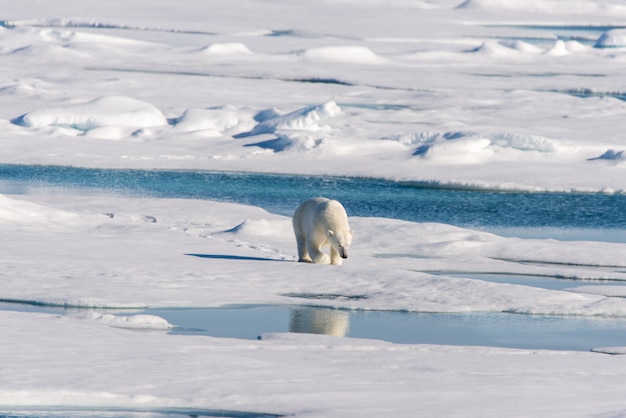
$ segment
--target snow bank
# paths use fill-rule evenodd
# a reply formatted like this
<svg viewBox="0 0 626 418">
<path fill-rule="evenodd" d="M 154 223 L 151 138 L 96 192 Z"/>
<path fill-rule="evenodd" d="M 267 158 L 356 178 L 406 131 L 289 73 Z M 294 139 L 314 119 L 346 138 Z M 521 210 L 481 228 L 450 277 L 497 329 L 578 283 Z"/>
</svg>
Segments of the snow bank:
<svg viewBox="0 0 626 418">
<path fill-rule="evenodd" d="M 515 0 L 467 0 L 457 6 L 457 9 L 477 10 L 494 12 L 498 11 L 548 13 L 552 13 L 574 15 L 599 14 L 603 14 L 611 16 L 611 14 L 626 15 L 626 9 L 623 5 L 611 3 L 607 4 L 590 0 L 579 0 L 568 2 L 566 7 L 563 6 L 563 2 L 556 0 L 526 0 L 522 2 Z"/>
<path fill-rule="evenodd" d="M 626 47 L 626 29 L 614 29 L 606 32 L 599 37 L 595 44 L 595 47 L 600 48 L 617 48 Z"/>
<path fill-rule="evenodd" d="M 202 48 L 200 51 L 203 54 L 211 56 L 228 56 L 247 55 L 251 55 L 252 53 L 248 47 L 242 43 L 235 42 L 231 43 L 214 43 Z"/>
<path fill-rule="evenodd" d="M 256 143 L 252 143 L 245 145 L 251 147 L 259 147 L 264 149 L 271 150 L 276 153 L 279 152 L 290 151 L 296 153 L 306 153 L 315 150 L 319 151 L 328 155 L 335 155 L 341 152 L 335 141 L 329 138 L 319 137 L 304 134 L 284 133 L 278 133 L 276 139 L 272 139 Z"/>
<path fill-rule="evenodd" d="M 569 291 L 580 293 L 584 293 L 595 294 L 604 296 L 613 297 L 626 298 L 626 286 L 614 286 L 610 285 L 596 286 L 588 285 L 590 286 L 580 286 L 567 289 Z"/>
<path fill-rule="evenodd" d="M 542 48 L 527 42 L 519 40 L 503 40 L 498 42 L 498 44 L 505 46 L 508 48 L 519 51 L 532 54 L 538 54 L 544 52 Z"/>
<path fill-rule="evenodd" d="M 74 129 L 81 131 L 88 131 L 98 128 L 115 126 L 114 127 L 149 128 L 167 125 L 167 120 L 159 110 L 151 104 L 125 96 L 104 96 L 85 103 L 67 105 L 62 107 L 38 109 L 30 112 L 11 120 L 15 124 L 31 128 L 41 128 L 49 126 L 57 126 Z"/>
<path fill-rule="evenodd" d="M 194 108 L 185 110 L 183 114 L 172 122 L 174 126 L 174 131 L 181 132 L 191 132 L 202 136 L 211 137 L 218 137 L 231 130 L 239 131 L 249 129 L 255 123 L 250 112 L 231 106 L 221 106 L 216 108 L 200 109 Z"/>
<path fill-rule="evenodd" d="M 506 132 L 501 133 L 481 134 L 469 132 L 443 132 L 423 131 L 418 133 L 391 135 L 380 139 L 395 141 L 407 146 L 417 146 L 413 154 L 429 160 L 441 162 L 480 162 L 485 158 L 492 156 L 495 147 L 527 152 L 531 151 L 543 153 L 557 153 L 564 150 L 559 141 L 538 135 L 526 134 L 517 134 Z"/>
<path fill-rule="evenodd" d="M 501 58 L 522 59 L 526 60 L 536 59 L 535 55 L 542 55 L 554 57 L 561 57 L 586 51 L 589 48 L 576 41 L 565 41 L 558 38 L 552 45 L 546 48 L 542 48 L 526 42 L 518 40 L 504 40 L 500 41 L 490 40 L 484 42 L 479 46 L 468 51 L 468 52 L 478 54 L 488 58 Z"/>
<path fill-rule="evenodd" d="M 216 126 L 216 121 L 213 112 L 202 109 L 187 109 L 180 118 L 176 119 L 175 124 L 176 128 L 185 132 L 192 132 L 209 137 L 218 137 L 222 135 L 222 131 Z"/>
<path fill-rule="evenodd" d="M 398 134 L 384 137 L 380 139 L 387 140 L 396 141 L 404 145 L 416 145 L 433 143 L 438 141 L 455 139 L 471 135 L 469 132 L 447 132 L 425 131 L 406 134 Z"/>
<path fill-rule="evenodd" d="M 468 51 L 470 53 L 482 55 L 486 57 L 507 58 L 517 58 L 524 57 L 528 52 L 533 53 L 537 53 L 534 51 L 529 51 L 528 48 L 524 48 L 523 44 L 517 43 L 502 42 L 489 40 L 484 42 L 479 46 Z"/>
<path fill-rule="evenodd" d="M 510 148 L 522 151 L 535 151 L 545 153 L 557 153 L 561 148 L 560 143 L 556 140 L 537 135 L 528 134 L 496 133 L 497 134 L 486 135 L 491 139 L 493 144 L 505 148 Z"/>
<path fill-rule="evenodd" d="M 75 213 L 43 206 L 21 200 L 12 199 L 4 195 L 0 194 L 0 224 L 13 225 L 24 225 L 34 227 L 44 227 L 58 225 L 66 225 L 75 223 L 79 221 L 81 217 L 79 214 Z"/>
<path fill-rule="evenodd" d="M 544 54 L 555 57 L 560 57 L 569 55 L 572 53 L 568 50 L 566 42 L 560 39 L 555 42 L 553 46 L 547 49 L 544 53 Z"/>
<path fill-rule="evenodd" d="M 590 158 L 589 160 L 591 161 L 596 160 L 606 160 L 616 162 L 626 161 L 626 155 L 624 154 L 624 150 L 620 150 L 610 149 L 606 151 L 606 152 L 599 156 L 594 158 Z"/>
<path fill-rule="evenodd" d="M 330 128 L 326 125 L 322 125 L 321 123 L 340 114 L 341 110 L 333 100 L 319 105 L 313 105 L 282 115 L 276 116 L 272 113 L 263 112 L 263 114 L 266 118 L 254 127 L 246 136 L 251 136 L 270 133 L 274 133 L 278 131 L 292 131 L 296 130 L 303 131 L 328 131 Z"/>
<path fill-rule="evenodd" d="M 242 238 L 252 239 L 260 237 L 283 237 L 292 233 L 292 228 L 290 220 L 285 219 L 280 221 L 263 219 L 246 219 L 245 221 L 223 232 L 226 233 L 235 235 Z"/>
<path fill-rule="evenodd" d="M 437 142 L 417 148 L 414 154 L 431 161 L 436 161 L 440 163 L 454 163 L 469 164 L 478 163 L 491 154 L 488 148 L 491 144 L 491 140 L 484 138 L 470 138 L 472 137 L 445 141 Z"/>
<path fill-rule="evenodd" d="M 386 61 L 368 48 L 363 46 L 327 46 L 307 49 L 295 52 L 294 55 L 307 62 L 329 62 L 355 64 L 381 64 Z"/>
<path fill-rule="evenodd" d="M 87 312 L 70 315 L 71 318 L 73 318 L 99 322 L 115 328 L 162 330 L 169 330 L 175 327 L 170 324 L 164 319 L 158 316 L 141 314 L 133 315 L 121 315 L 105 314 L 94 312 Z"/>
</svg>

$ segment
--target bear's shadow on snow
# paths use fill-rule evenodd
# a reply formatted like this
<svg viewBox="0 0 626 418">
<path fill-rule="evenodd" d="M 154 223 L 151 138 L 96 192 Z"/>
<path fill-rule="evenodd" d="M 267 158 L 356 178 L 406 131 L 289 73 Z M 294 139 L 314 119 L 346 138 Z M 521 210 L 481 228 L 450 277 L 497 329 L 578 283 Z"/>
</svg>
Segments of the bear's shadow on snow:
<svg viewBox="0 0 626 418">
<path fill-rule="evenodd" d="M 243 256 L 223 254 L 185 254 L 186 256 L 190 256 L 209 259 L 235 260 L 244 261 L 263 261 L 286 262 L 292 262 L 292 260 L 278 259 L 259 257 L 247 256 Z"/>
</svg>

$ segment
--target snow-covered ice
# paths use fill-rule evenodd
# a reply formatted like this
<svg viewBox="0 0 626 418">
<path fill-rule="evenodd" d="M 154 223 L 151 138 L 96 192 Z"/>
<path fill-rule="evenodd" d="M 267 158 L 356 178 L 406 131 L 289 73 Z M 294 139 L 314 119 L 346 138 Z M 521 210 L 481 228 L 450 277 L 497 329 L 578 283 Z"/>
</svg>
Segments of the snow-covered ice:
<svg viewBox="0 0 626 418">
<path fill-rule="evenodd" d="M 478 273 L 493 272 L 592 280 L 603 279 L 626 280 L 624 251 L 626 244 L 516 239 L 441 224 L 415 223 L 375 218 L 351 218 L 351 225 L 357 232 L 349 264 L 342 268 L 294 263 L 296 256 L 290 218 L 255 208 L 225 203 L 183 200 L 61 195 L 55 194 L 26 196 L 40 203 L 24 202 L 22 197 L 4 197 L 0 209 L 4 239 L 2 275 L 9 280 L 3 288 L 3 299 L 32 301 L 63 306 L 130 307 L 201 307 L 231 304 L 318 304 L 344 308 L 408 310 L 422 312 L 506 311 L 532 313 L 626 316 L 626 300 L 592 295 L 588 293 L 554 291 L 432 275 L 417 271 L 440 271 Z M 294 293 L 313 294 L 363 295 L 368 297 L 355 300 L 307 300 L 286 296 Z M 229 255 L 242 257 L 243 261 L 235 263 Z M 245 261 L 248 256 L 259 261 Z"/>
<path fill-rule="evenodd" d="M 590 286 L 560 291 L 429 274 L 418 271 L 496 272 L 576 278 L 626 280 L 625 244 L 539 240 L 521 240 L 439 224 L 421 224 L 374 218 L 351 218 L 351 224 L 358 232 L 350 259 L 341 267 L 295 263 L 295 250 L 289 218 L 249 206 L 193 200 L 131 198 L 106 195 L 79 196 L 54 192 L 2 197 L 2 299 L 82 308 L 202 307 L 235 304 L 303 304 L 355 309 L 387 309 L 423 312 L 499 312 L 626 317 L 625 287 Z M 395 345 L 364 340 L 344 340 L 327 337 L 267 335 L 259 342 L 127 332 L 123 328 L 166 329 L 171 326 L 158 317 L 128 313 L 119 316 L 77 310 L 67 316 L 0 312 L 7 340 L 15 343 L 1 346 L 5 365 L 22 364 L 32 379 L 11 378 L 12 371 L 0 385 L 0 397 L 5 405 L 57 405 L 146 407 L 183 406 L 301 414 L 307 416 L 375 416 L 388 413 L 454 415 L 459 407 L 470 408 L 479 415 L 499 412 L 505 399 L 547 395 L 552 401 L 531 402 L 524 412 L 544 414 L 561 411 L 566 415 L 601 410 L 597 398 L 621 403 L 621 394 L 594 388 L 596 401 L 571 409 L 551 403 L 589 389 L 589 379 L 600 379 L 608 366 L 618 387 L 623 361 L 601 355 L 476 348 Z M 545 378 L 547 364 L 568 383 L 568 390 L 535 386 L 520 395 L 518 385 Z M 492 396 L 487 390 L 471 395 L 459 388 L 479 382 L 501 392 L 503 398 L 487 402 Z M 356 298 L 308 299 L 297 296 L 304 295 L 360 295 Z M 80 358 L 80 364 L 55 349 L 60 344 Z M 357 383 L 364 374 L 373 376 L 367 389 Z M 73 383 L 59 384 L 57 376 L 70 373 Z M 371 391 L 366 409 L 358 399 Z M 502 372 L 509 375 L 508 384 L 497 383 Z M 450 400 L 446 394 L 456 386 L 460 392 Z M 441 402 L 432 399 L 432 391 L 441 391 Z M 295 366 L 298 371 L 296 385 L 290 372 Z M 133 374 L 132 383 L 120 376 L 127 372 Z M 582 376 L 573 387 L 571 381 L 578 372 Z M 413 372 L 398 372 L 411 363 Z M 154 371 L 131 373 L 127 368 Z"/>
<path fill-rule="evenodd" d="M 488 2 L 480 1 L 396 2 L 389 4 L 343 2 L 317 7 L 302 2 L 288 6 L 283 4 L 227 3 L 202 10 L 187 2 L 171 10 L 167 3 L 151 4 L 149 16 L 139 7 L 120 14 L 100 5 L 85 9 L 68 2 L 66 17 L 45 8 L 34 13 L 28 6 L 8 5 L 1 32 L 3 69 L 1 153 L 11 162 L 117 167 L 186 168 L 375 176 L 450 183 L 481 188 L 509 184 L 511 188 L 623 192 L 622 159 L 598 158 L 610 151 L 620 154 L 624 149 L 620 119 L 626 107 L 623 100 L 621 26 L 615 22 L 625 15 L 624 6 L 607 1 L 581 1 L 579 7 L 561 7 L 558 2 Z M 431 143 L 421 144 L 406 138 L 430 138 Z M 30 152 L 23 152 L 26 136 Z"/>
<path fill-rule="evenodd" d="M 626 193 L 624 123 L 626 88 L 623 79 L 626 7 L 618 0 L 536 1 L 494 0 L 378 1 L 212 1 L 210 6 L 188 0 L 139 2 L 61 0 L 49 5 L 27 0 L 3 5 L 0 21 L 0 162 L 117 168 L 190 169 L 377 177 L 462 188 L 618 194 Z M 68 315 L 0 311 L 0 412 L 25 408 L 114 408 L 156 411 L 173 408 L 259 412 L 303 416 L 623 416 L 626 412 L 622 389 L 626 366 L 623 347 L 595 347 L 592 353 L 400 344 L 320 335 L 270 334 L 257 341 L 167 334 L 173 325 L 158 316 L 135 313 L 145 307 L 183 308 L 249 304 L 315 305 L 346 309 L 424 312 L 505 312 L 511 314 L 626 318 L 626 287 L 605 284 L 554 290 L 456 277 L 460 274 L 495 273 L 621 282 L 626 280 L 626 243 L 513 238 L 442 224 L 350 217 L 356 231 L 351 257 L 340 267 L 296 263 L 291 219 L 253 206 L 211 201 L 141 198 L 90 192 L 40 190 L 0 194 L 0 300 L 69 307 Z M 345 298 L 305 298 L 301 295 L 341 295 Z"/>
</svg>

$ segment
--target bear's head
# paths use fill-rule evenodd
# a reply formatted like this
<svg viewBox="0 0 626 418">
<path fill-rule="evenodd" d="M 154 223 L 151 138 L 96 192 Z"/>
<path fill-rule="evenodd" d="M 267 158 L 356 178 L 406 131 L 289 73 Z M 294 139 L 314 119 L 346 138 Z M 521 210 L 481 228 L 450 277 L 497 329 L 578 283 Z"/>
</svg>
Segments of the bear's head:
<svg viewBox="0 0 626 418">
<path fill-rule="evenodd" d="M 351 245 L 354 232 L 353 230 L 344 231 L 342 230 L 328 230 L 327 232 L 329 240 L 332 246 L 340 255 L 344 259 L 348 258 L 348 251 Z"/>
</svg>

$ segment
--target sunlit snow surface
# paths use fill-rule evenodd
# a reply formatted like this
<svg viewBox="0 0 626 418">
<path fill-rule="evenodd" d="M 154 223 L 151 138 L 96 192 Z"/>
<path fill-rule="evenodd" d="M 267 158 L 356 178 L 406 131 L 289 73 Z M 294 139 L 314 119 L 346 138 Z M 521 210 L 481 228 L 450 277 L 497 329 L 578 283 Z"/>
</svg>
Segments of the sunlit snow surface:
<svg viewBox="0 0 626 418">
<path fill-rule="evenodd" d="M 195 169 L 395 178 L 433 187 L 511 191 L 553 191 L 623 194 L 626 189 L 624 142 L 626 35 L 626 6 L 618 1 L 373 1 L 170 2 L 64 1 L 43 4 L 24 0 L 2 6 L 0 24 L 0 163 L 101 167 Z M 250 206 L 197 200 L 138 198 L 80 192 L 40 191 L 0 195 L 0 300 L 83 308 L 205 307 L 235 304 L 315 305 L 350 309 L 428 312 L 502 312 L 520 314 L 626 318 L 625 287 L 606 284 L 626 280 L 626 243 L 505 237 L 442 223 L 419 223 L 380 218 L 352 217 L 351 226 L 357 231 L 350 259 L 341 267 L 296 263 L 290 218 Z M 397 344 L 361 339 L 281 333 L 266 335 L 259 341 L 166 334 L 172 326 L 160 317 L 78 309 L 68 315 L 0 311 L 0 415 L 101 411 L 105 414 L 186 414 L 246 417 L 259 413 L 305 416 L 620 416 L 626 414 L 623 385 L 626 369 L 623 355 L 625 347 L 595 347 L 594 353 Z M 485 272 L 598 281 L 598 285 L 552 290 L 461 277 Z"/>
</svg>

